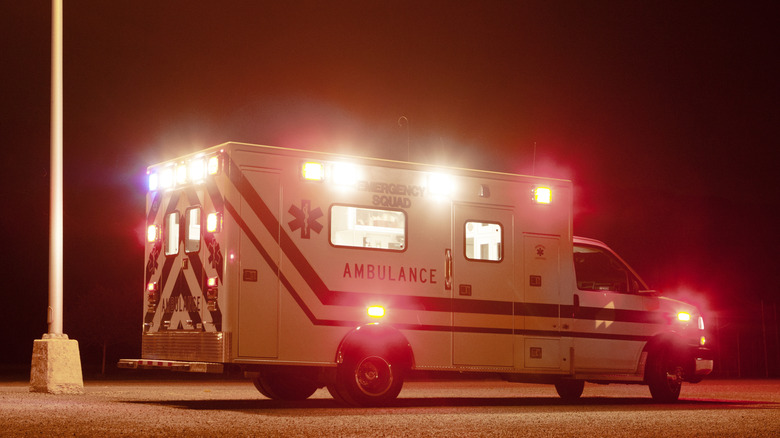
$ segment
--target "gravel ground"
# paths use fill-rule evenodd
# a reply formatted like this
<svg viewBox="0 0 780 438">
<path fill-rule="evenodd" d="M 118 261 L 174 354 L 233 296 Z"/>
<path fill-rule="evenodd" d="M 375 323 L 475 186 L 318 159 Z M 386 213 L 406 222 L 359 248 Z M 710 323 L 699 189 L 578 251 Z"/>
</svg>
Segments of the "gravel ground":
<svg viewBox="0 0 780 438">
<path fill-rule="evenodd" d="M 627 385 L 586 385 L 582 401 L 573 405 L 559 401 L 552 386 L 519 384 L 494 381 L 462 382 L 408 382 L 394 406 L 382 408 L 347 408 L 336 404 L 325 390 L 319 390 L 311 399 L 301 402 L 275 402 L 262 397 L 248 381 L 205 380 L 199 381 L 86 381 L 84 395 L 54 395 L 28 392 L 28 382 L 0 382 L 0 436 L 316 436 L 320 437 L 377 436 L 531 436 L 603 436 L 626 437 L 657 436 L 751 436 L 780 437 L 780 380 L 710 381 L 684 386 L 681 403 L 673 405 L 653 404 L 646 387 Z"/>
</svg>

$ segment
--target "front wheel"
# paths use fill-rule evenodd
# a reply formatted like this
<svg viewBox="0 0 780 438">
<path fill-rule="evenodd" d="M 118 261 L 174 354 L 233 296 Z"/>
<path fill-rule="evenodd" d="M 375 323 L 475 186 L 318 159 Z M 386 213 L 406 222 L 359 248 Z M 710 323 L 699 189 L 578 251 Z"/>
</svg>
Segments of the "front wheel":
<svg viewBox="0 0 780 438">
<path fill-rule="evenodd" d="M 653 399 L 658 402 L 663 403 L 672 403 L 677 401 L 679 397 L 684 376 L 684 369 L 682 361 L 678 357 L 671 345 L 662 346 L 651 355 L 648 361 L 648 369 L 646 378 Z"/>
<path fill-rule="evenodd" d="M 580 398 L 583 392 L 584 388 L 584 380 L 561 380 L 555 383 L 555 388 L 558 394 L 563 400 L 568 401 L 574 401 Z"/>
<path fill-rule="evenodd" d="M 364 406 L 375 406 L 385 404 L 395 399 L 399 394 L 403 384 L 403 371 L 400 366 L 393 364 L 388 358 L 378 355 L 360 354 L 355 357 L 347 357 L 338 370 L 335 385 L 329 389 L 336 399 L 350 404 Z"/>
</svg>

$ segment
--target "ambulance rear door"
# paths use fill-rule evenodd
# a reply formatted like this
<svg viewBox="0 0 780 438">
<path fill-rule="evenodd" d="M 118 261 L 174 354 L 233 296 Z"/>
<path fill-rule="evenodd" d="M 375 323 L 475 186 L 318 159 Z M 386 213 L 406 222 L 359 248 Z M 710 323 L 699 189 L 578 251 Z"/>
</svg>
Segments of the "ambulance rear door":
<svg viewBox="0 0 780 438">
<path fill-rule="evenodd" d="M 213 331 L 217 329 L 213 323 L 215 319 L 209 314 L 203 294 L 204 286 L 207 276 L 217 274 L 210 272 L 210 265 L 204 263 L 204 254 L 207 250 L 203 240 L 204 205 L 204 191 L 193 187 L 188 187 L 162 195 L 166 198 L 161 204 L 162 240 L 161 244 L 150 256 L 147 265 L 147 276 L 151 277 L 150 282 L 156 282 L 159 290 L 159 304 L 154 313 L 147 312 L 145 322 L 150 327 L 147 332 L 194 331 Z M 159 258 L 152 260 L 157 253 Z"/>
</svg>

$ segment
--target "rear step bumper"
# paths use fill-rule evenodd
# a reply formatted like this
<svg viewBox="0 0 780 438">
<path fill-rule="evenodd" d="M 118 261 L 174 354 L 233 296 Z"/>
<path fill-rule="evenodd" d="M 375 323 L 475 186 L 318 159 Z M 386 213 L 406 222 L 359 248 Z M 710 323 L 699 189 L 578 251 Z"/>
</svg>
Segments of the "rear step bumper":
<svg viewBox="0 0 780 438">
<path fill-rule="evenodd" d="M 204 373 L 214 373 L 221 374 L 224 370 L 224 364 L 220 363 L 203 362 L 181 361 L 157 360 L 135 359 L 120 359 L 117 366 L 124 369 L 164 369 L 172 371 Z"/>
</svg>

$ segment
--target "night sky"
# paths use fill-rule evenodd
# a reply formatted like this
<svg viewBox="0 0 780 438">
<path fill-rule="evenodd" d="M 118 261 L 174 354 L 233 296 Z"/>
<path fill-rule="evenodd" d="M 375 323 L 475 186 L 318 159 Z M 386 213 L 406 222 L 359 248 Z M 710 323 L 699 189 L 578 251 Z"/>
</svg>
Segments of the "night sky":
<svg viewBox="0 0 780 438">
<path fill-rule="evenodd" d="M 130 339 L 114 348 L 140 354 L 145 166 L 229 140 L 379 157 L 572 179 L 575 186 L 575 234 L 601 239 L 622 255 L 652 287 L 674 296 L 694 296 L 697 303 L 713 311 L 729 311 L 743 303 L 777 303 L 780 292 L 777 217 L 780 195 L 778 118 L 780 41 L 777 2 L 491 1 L 255 1 L 65 0 L 64 33 L 65 266 L 65 332 L 87 347 L 96 326 L 127 333 L 121 321 L 130 321 Z M 13 334 L 0 363 L 30 363 L 32 341 L 46 332 L 48 251 L 50 68 L 50 1 L 0 0 L 0 180 L 3 304 L 2 333 Z M 399 127 L 401 115 L 410 122 Z"/>
</svg>

